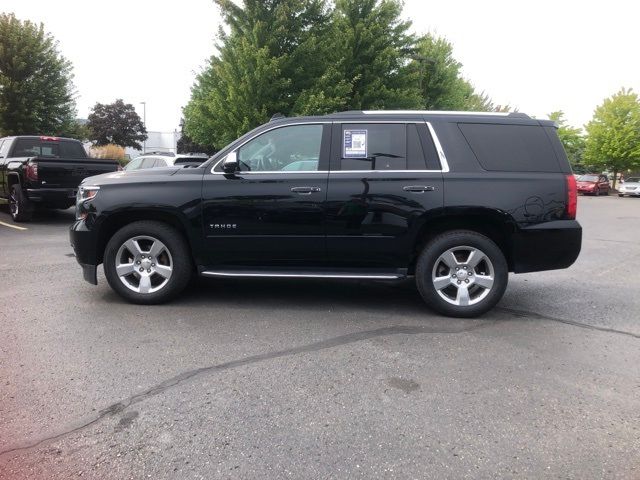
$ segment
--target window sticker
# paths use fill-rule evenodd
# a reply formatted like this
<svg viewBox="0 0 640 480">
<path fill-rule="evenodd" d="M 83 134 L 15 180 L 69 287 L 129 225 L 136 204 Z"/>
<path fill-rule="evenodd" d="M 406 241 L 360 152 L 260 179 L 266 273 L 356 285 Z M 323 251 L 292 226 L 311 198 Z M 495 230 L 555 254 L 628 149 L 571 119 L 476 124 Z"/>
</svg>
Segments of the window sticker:
<svg viewBox="0 0 640 480">
<path fill-rule="evenodd" d="M 361 130 L 345 129 L 343 136 L 343 158 L 367 158 L 367 130 Z"/>
</svg>

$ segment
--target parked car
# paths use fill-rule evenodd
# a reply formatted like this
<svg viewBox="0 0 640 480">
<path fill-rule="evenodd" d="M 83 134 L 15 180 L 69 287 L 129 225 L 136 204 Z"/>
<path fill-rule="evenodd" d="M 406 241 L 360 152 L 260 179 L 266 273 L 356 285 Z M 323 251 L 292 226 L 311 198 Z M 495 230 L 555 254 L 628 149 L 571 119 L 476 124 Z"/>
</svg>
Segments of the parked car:
<svg viewBox="0 0 640 480">
<path fill-rule="evenodd" d="M 606 175 L 600 174 L 585 174 L 577 177 L 577 188 L 579 193 L 596 195 L 609 195 L 610 189 L 610 183 Z"/>
<path fill-rule="evenodd" d="M 278 119 L 265 124 L 237 139 L 197 169 L 152 169 L 86 179 L 81 187 L 77 205 L 77 220 L 70 230 L 70 239 L 86 280 L 97 285 L 96 266 L 103 262 L 107 281 L 123 298 L 135 303 L 152 304 L 167 301 L 184 290 L 194 270 L 203 277 L 347 278 L 351 279 L 392 280 L 413 277 L 424 300 L 441 314 L 464 317 L 477 316 L 493 307 L 504 294 L 510 272 L 519 273 L 570 267 L 581 249 L 581 227 L 576 220 L 577 185 L 552 121 L 531 119 L 526 114 L 356 111 L 323 116 Z"/>
<path fill-rule="evenodd" d="M 118 163 L 114 160 L 89 158 L 81 142 L 73 139 L 44 136 L 13 136 L 0 139 L 0 197 L 9 203 L 10 212 L 14 221 L 23 222 L 30 221 L 35 206 L 44 208 L 67 209 L 75 203 L 77 187 L 84 178 L 107 172 L 115 172 L 118 168 Z"/>
<path fill-rule="evenodd" d="M 640 197 L 640 177 L 630 177 L 621 184 L 618 190 L 618 196 L 622 197 L 626 195 L 627 196 L 633 196 Z"/>
<path fill-rule="evenodd" d="M 198 166 L 208 160 L 209 155 L 202 153 L 196 153 L 176 154 L 169 152 L 149 152 L 132 159 L 124 168 L 125 171 L 171 166 L 194 167 Z"/>
</svg>

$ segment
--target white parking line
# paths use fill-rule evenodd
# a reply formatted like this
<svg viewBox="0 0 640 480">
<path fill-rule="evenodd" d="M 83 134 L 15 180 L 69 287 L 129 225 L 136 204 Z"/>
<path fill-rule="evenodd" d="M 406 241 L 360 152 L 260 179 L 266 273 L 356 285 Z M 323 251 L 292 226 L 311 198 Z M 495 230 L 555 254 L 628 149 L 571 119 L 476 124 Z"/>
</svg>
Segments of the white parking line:
<svg viewBox="0 0 640 480">
<path fill-rule="evenodd" d="M 0 225 L 1 225 L 18 230 L 23 231 L 28 229 L 24 227 L 22 227 L 15 225 L 10 224 L 0 221 Z"/>
</svg>

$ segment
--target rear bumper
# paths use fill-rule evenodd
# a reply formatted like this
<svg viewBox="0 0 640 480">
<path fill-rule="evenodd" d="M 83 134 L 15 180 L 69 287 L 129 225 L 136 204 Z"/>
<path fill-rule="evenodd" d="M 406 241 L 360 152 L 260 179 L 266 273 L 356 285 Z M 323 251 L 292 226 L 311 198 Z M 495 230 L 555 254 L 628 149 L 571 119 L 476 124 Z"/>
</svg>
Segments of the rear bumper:
<svg viewBox="0 0 640 480">
<path fill-rule="evenodd" d="M 78 220 L 71 226 L 69 231 L 70 243 L 75 253 L 76 260 L 82 268 L 83 272 L 83 278 L 88 282 L 97 286 L 97 266 L 99 262 L 96 250 L 96 244 L 94 231 L 87 229 L 84 220 Z"/>
<path fill-rule="evenodd" d="M 581 249 L 582 229 L 579 223 L 573 220 L 547 222 L 521 229 L 513 236 L 513 269 L 515 273 L 521 273 L 566 268 L 572 265 L 578 257 Z"/>
<path fill-rule="evenodd" d="M 46 188 L 42 189 L 38 188 L 39 189 L 27 189 L 26 191 L 28 199 L 32 202 L 43 204 L 44 206 L 48 205 L 55 206 L 70 206 L 75 203 L 77 188 Z"/>
</svg>

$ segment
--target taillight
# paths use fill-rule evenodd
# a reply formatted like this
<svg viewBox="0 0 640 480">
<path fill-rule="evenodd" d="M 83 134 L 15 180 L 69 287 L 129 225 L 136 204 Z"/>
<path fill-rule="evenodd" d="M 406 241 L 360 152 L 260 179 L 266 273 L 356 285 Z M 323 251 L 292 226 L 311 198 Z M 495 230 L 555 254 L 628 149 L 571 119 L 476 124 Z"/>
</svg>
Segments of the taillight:
<svg viewBox="0 0 640 480">
<path fill-rule="evenodd" d="M 575 219 L 577 212 L 577 185 L 575 177 L 572 175 L 566 175 L 567 191 L 566 216 L 570 219 Z"/>
<path fill-rule="evenodd" d="M 34 182 L 38 181 L 38 164 L 36 163 L 28 163 L 26 167 L 26 171 L 25 174 L 27 179 Z"/>
</svg>

